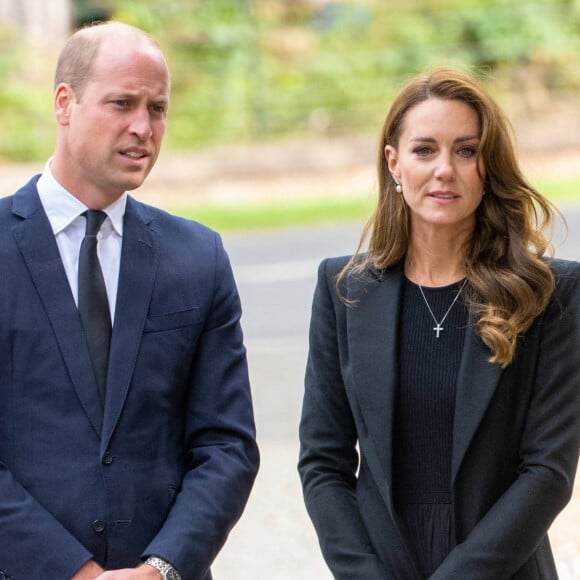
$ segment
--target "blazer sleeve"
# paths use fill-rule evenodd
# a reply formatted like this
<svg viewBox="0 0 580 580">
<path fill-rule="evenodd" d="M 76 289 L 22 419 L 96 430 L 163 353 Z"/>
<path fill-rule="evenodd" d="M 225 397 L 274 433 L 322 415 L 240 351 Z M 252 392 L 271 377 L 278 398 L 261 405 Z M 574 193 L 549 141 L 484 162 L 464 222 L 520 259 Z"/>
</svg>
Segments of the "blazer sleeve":
<svg viewBox="0 0 580 580">
<path fill-rule="evenodd" d="M 573 489 L 580 445 L 580 369 L 577 364 L 580 350 L 580 290 L 578 286 L 578 264 L 569 263 L 574 270 L 561 275 L 554 295 L 540 321 L 540 339 L 535 380 L 520 445 L 519 476 L 471 531 L 464 542 L 455 547 L 433 575 L 430 580 L 447 580 L 451 578 L 469 578 L 473 580 L 498 580 L 510 578 L 529 559 L 544 537 L 554 519 L 570 499 Z"/>
<path fill-rule="evenodd" d="M 155 554 L 172 563 L 185 580 L 200 580 L 206 576 L 212 562 L 225 542 L 230 531 L 243 512 L 257 472 L 259 463 L 245 349 L 240 324 L 241 306 L 229 261 L 219 237 L 215 235 L 214 259 L 216 264 L 213 285 L 213 300 L 191 364 L 190 382 L 186 413 L 186 448 L 188 469 L 181 488 L 162 528 L 146 549 L 142 556 Z"/>
<path fill-rule="evenodd" d="M 306 373 L 303 406 L 299 430 L 301 447 L 298 468 L 302 483 L 306 507 L 316 530 L 323 555 L 336 580 L 378 580 L 390 578 L 374 550 L 359 511 L 355 492 L 358 455 L 356 450 L 357 432 L 343 383 L 337 335 L 337 314 L 331 295 L 334 291 L 334 275 L 327 272 L 328 259 L 319 266 L 318 281 L 314 296 L 309 337 L 310 342 Z M 343 303 L 337 302 L 336 308 L 343 308 Z"/>
</svg>

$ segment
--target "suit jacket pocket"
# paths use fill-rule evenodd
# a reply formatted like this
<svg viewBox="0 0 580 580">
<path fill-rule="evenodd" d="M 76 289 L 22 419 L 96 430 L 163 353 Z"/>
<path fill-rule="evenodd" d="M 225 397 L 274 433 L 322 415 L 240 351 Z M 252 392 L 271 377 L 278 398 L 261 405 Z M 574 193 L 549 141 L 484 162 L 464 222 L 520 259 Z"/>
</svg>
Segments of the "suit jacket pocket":
<svg viewBox="0 0 580 580">
<path fill-rule="evenodd" d="M 176 312 L 163 314 L 156 314 L 148 317 L 145 324 L 144 332 L 159 332 L 182 328 L 200 323 L 201 321 L 200 309 L 196 307 L 191 308 Z"/>
</svg>

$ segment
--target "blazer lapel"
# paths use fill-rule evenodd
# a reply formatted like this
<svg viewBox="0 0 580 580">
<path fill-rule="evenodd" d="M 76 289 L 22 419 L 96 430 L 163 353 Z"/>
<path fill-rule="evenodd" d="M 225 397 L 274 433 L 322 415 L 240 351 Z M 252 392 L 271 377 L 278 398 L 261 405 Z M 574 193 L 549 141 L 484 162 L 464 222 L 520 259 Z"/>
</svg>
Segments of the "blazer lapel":
<svg viewBox="0 0 580 580">
<path fill-rule="evenodd" d="M 351 369 L 355 395 L 359 403 L 363 424 L 358 427 L 367 429 L 368 433 L 359 433 L 359 437 L 366 439 L 365 451 L 368 465 L 392 521 L 399 535 L 397 552 L 386 557 L 398 569 L 405 572 L 407 578 L 420 578 L 393 503 L 392 492 L 392 459 L 394 416 L 398 384 L 398 356 L 399 318 L 403 276 L 401 263 L 387 271 L 369 273 L 363 278 L 350 277 L 347 287 L 347 298 L 357 301 L 353 307 L 347 309 L 347 330 L 349 350 L 351 354 Z"/>
<path fill-rule="evenodd" d="M 103 430 L 102 449 L 106 449 L 120 415 L 129 389 L 141 342 L 143 331 L 149 308 L 153 286 L 157 269 L 158 256 L 150 227 L 151 218 L 144 207 L 129 196 L 124 221 L 122 252 L 114 322 L 111 343 Z"/>
<path fill-rule="evenodd" d="M 24 219 L 13 228 L 13 235 L 35 285 L 56 337 L 63 358 L 80 401 L 96 432 L 100 437 L 102 425 L 102 412 L 94 376 L 79 317 L 50 224 L 32 183 L 15 194 L 13 205 L 13 213 Z"/>
<path fill-rule="evenodd" d="M 349 349 L 352 354 L 351 359 L 352 377 L 355 387 L 355 392 L 369 437 L 376 452 L 375 461 L 369 463 L 379 483 L 384 495 L 385 502 L 391 510 L 391 499 L 390 490 L 392 483 L 391 471 L 393 426 L 395 400 L 398 382 L 398 351 L 397 347 L 400 303 L 402 288 L 402 276 L 400 266 L 382 273 L 373 272 L 365 276 L 364 280 L 352 277 L 348 283 L 348 298 L 356 301 L 355 305 L 347 309 L 347 329 Z"/>
<path fill-rule="evenodd" d="M 472 316 L 467 331 L 458 378 L 455 404 L 451 478 L 451 484 L 453 488 L 462 461 L 469 445 L 479 425 L 496 389 L 502 374 L 501 365 L 488 362 L 491 352 L 476 332 L 475 321 Z"/>
<path fill-rule="evenodd" d="M 383 273 L 374 272 L 363 277 L 350 278 L 347 287 L 348 298 L 357 302 L 347 310 L 347 329 L 349 349 L 352 354 L 351 366 L 355 392 L 369 435 L 377 454 L 374 470 L 381 470 L 379 481 L 385 480 L 390 490 L 393 481 L 390 467 L 392 460 L 394 410 L 399 370 L 397 349 L 400 303 L 402 288 L 402 270 L 399 266 Z M 461 462 L 490 402 L 502 375 L 501 365 L 488 362 L 491 353 L 476 332 L 475 321 L 472 317 L 467 331 L 458 379 L 455 407 L 452 459 L 452 486 L 455 481 Z M 384 499 L 390 507 L 390 493 Z"/>
</svg>

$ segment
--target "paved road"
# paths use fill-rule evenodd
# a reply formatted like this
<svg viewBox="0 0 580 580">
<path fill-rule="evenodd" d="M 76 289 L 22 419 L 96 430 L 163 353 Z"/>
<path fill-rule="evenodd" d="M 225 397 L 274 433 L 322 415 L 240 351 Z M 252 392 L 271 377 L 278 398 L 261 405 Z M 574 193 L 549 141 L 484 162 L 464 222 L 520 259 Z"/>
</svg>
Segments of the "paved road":
<svg viewBox="0 0 580 580">
<path fill-rule="evenodd" d="M 260 445 L 262 452 L 262 467 L 247 509 L 214 567 L 215 580 L 260 580 L 265 579 L 288 580 L 330 580 L 331 576 L 321 558 L 314 533 L 304 509 L 296 469 L 297 451 L 297 427 L 300 411 L 303 375 L 306 356 L 309 313 L 318 262 L 325 256 L 351 253 L 357 242 L 362 223 L 351 223 L 310 228 L 227 235 L 223 237 L 232 261 L 244 308 L 243 323 L 248 351 Z M 567 240 L 558 249 L 557 256 L 580 259 L 580 207 L 564 209 L 570 226 Z M 562 580 L 580 579 L 580 548 L 575 540 L 565 545 L 563 539 L 558 547 Z M 565 538 L 569 536 L 566 530 L 578 522 L 579 497 L 564 514 L 571 514 L 560 527 L 560 537 Z"/>
</svg>

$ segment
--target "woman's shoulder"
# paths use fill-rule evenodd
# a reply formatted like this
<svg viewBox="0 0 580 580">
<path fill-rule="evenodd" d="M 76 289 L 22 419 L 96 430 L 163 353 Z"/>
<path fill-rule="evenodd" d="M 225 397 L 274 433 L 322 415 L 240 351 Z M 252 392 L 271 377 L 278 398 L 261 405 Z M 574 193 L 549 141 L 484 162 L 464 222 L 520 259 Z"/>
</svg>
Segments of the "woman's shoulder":
<svg viewBox="0 0 580 580">
<path fill-rule="evenodd" d="M 550 260 L 550 264 L 553 270 L 558 270 L 560 269 L 565 270 L 569 270 L 580 271 L 580 261 L 578 261 L 573 259 L 553 258 Z"/>
<path fill-rule="evenodd" d="M 348 278 L 353 278 L 360 282 L 369 281 L 375 281 L 381 279 L 389 273 L 399 274 L 401 270 L 402 261 L 384 269 L 379 269 L 375 266 L 371 257 L 365 252 L 357 254 L 334 257 L 329 257 L 322 260 L 319 267 L 319 276 L 330 278 L 335 278 L 344 272 L 345 276 L 339 276 L 345 280 Z"/>
<path fill-rule="evenodd" d="M 321 262 L 319 266 L 319 271 L 324 272 L 326 276 L 330 276 L 333 277 L 338 275 L 347 265 L 352 259 L 352 255 L 343 255 L 345 256 L 330 257 L 324 258 Z"/>
<path fill-rule="evenodd" d="M 557 281 L 568 278 L 577 278 L 580 274 L 580 262 L 575 260 L 568 259 L 554 258 L 549 263 L 553 273 Z"/>
<path fill-rule="evenodd" d="M 560 300 L 567 296 L 574 297 L 580 301 L 580 293 L 578 289 L 578 285 L 580 281 L 580 262 L 574 260 L 560 259 L 551 259 L 550 266 L 554 275 L 556 288 L 554 293 L 556 298 Z"/>
</svg>

